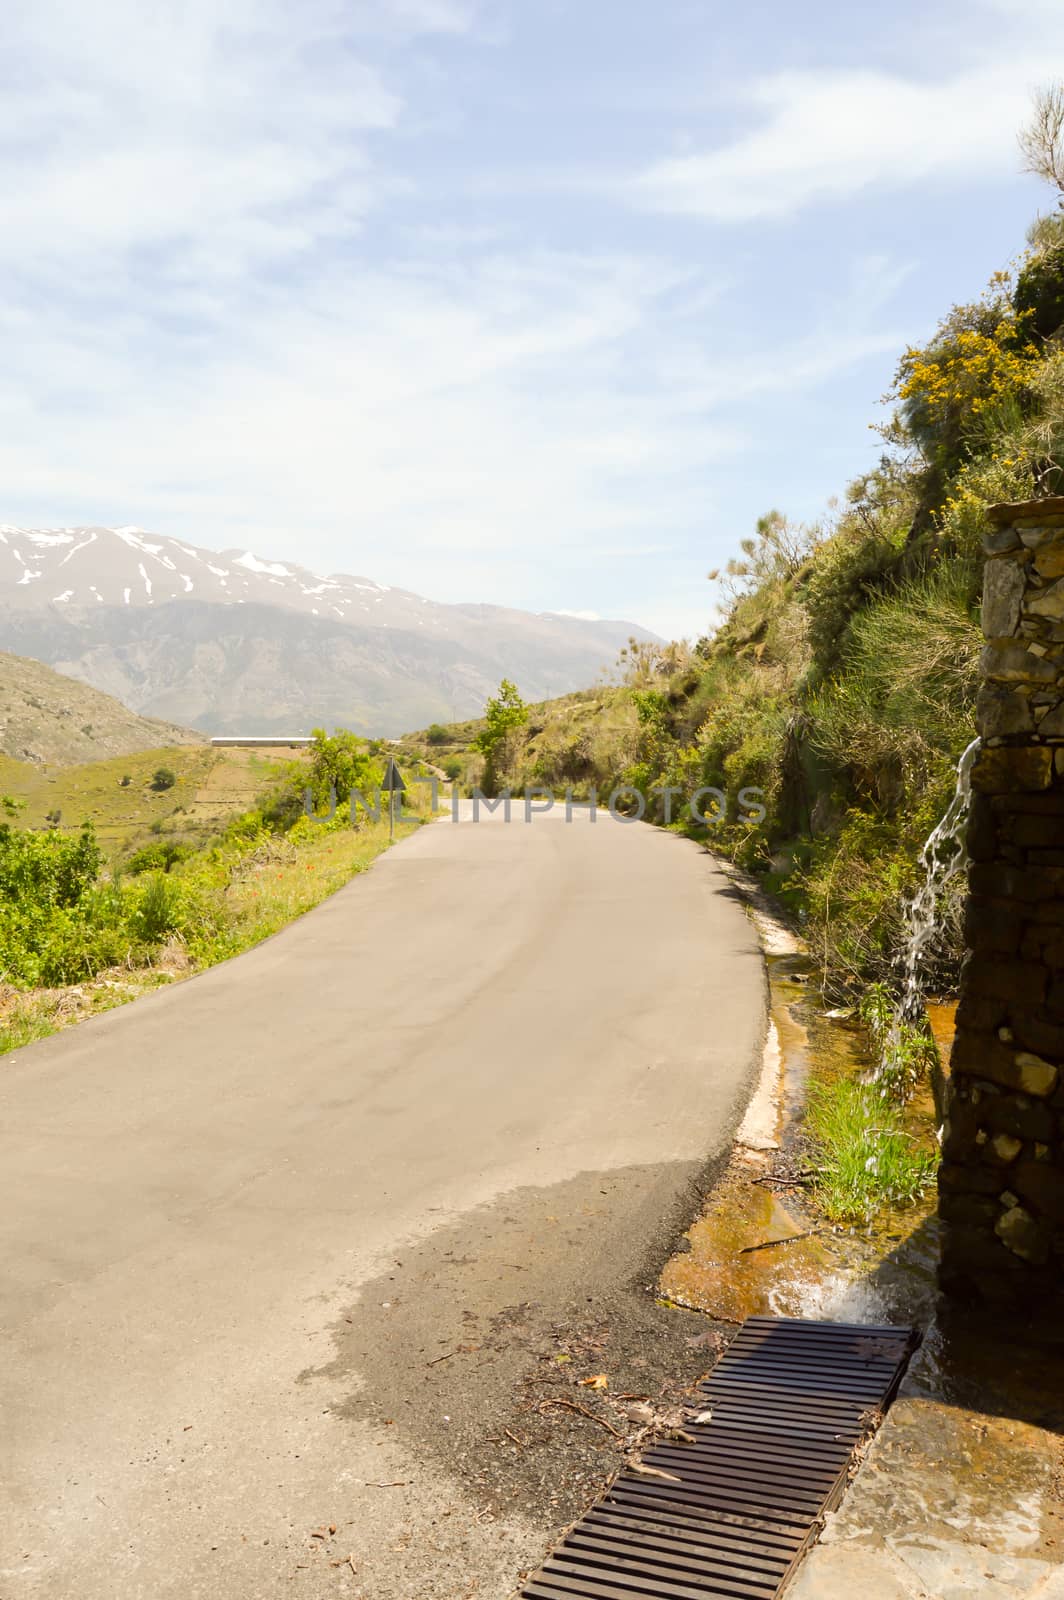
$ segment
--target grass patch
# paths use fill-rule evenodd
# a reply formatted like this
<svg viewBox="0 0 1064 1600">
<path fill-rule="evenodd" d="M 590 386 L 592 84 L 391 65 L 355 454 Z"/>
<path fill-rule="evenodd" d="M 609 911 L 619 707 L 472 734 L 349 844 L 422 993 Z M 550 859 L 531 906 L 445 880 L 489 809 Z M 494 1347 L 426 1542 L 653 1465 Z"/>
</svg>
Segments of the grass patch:
<svg viewBox="0 0 1064 1600">
<path fill-rule="evenodd" d="M 824 1213 L 833 1221 L 869 1223 L 883 1209 L 914 1204 L 934 1181 L 938 1159 L 927 1135 L 914 1133 L 903 1126 L 902 1113 L 882 1087 L 841 1078 L 833 1083 L 819 1085 L 811 1092 L 805 1125 L 814 1149 L 817 1200 Z"/>
<path fill-rule="evenodd" d="M 0 1056 L 47 1037 L 57 1031 L 59 1025 L 44 1002 L 33 1000 L 25 1000 L 17 1002 L 0 1020 Z"/>
<path fill-rule="evenodd" d="M 298 824 L 285 839 L 268 839 L 236 859 L 219 852 L 219 860 L 175 871 L 170 877 L 177 887 L 183 879 L 203 897 L 225 900 L 225 917 L 188 928 L 186 939 L 189 953 L 197 969 L 238 954 L 275 933 L 337 891 L 366 868 L 389 846 L 388 826 L 384 821 L 364 823 L 356 830 L 346 825 L 326 825 L 313 832 L 314 824 Z M 396 829 L 396 841 L 410 834 L 418 824 L 409 824 Z"/>
</svg>

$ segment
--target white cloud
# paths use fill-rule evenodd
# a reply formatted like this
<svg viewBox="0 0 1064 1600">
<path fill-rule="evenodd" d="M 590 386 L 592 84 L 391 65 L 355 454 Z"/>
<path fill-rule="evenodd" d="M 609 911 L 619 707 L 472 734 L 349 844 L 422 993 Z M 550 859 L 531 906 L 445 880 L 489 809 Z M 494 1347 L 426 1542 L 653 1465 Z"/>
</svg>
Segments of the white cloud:
<svg viewBox="0 0 1064 1600">
<path fill-rule="evenodd" d="M 6 19 L 0 171 L 5 193 L 0 311 L 0 512 L 29 523 L 129 521 L 202 543 L 372 574 L 444 598 L 585 602 L 611 614 L 624 584 L 626 613 L 639 612 L 640 572 L 676 559 L 705 525 L 713 469 L 753 448 L 744 399 L 819 384 L 900 340 L 877 325 L 899 281 L 894 266 L 877 262 L 808 316 L 794 339 L 737 330 L 724 296 L 729 272 L 608 229 L 604 249 L 580 248 L 585 233 L 532 225 L 505 200 L 466 208 L 430 191 L 436 169 L 410 158 L 421 122 L 416 72 L 401 76 L 395 44 L 419 35 L 418 57 L 471 26 L 472 8 L 460 0 L 189 0 L 178 7 L 137 0 L 39 0 Z M 581 563 L 592 577 L 567 593 L 550 574 Z"/>
<path fill-rule="evenodd" d="M 1017 172 L 1016 131 L 1029 111 L 1029 85 L 1045 73 L 1036 61 L 1012 61 L 965 71 L 947 80 L 918 79 L 872 70 L 785 72 L 762 78 L 745 91 L 740 105 L 755 122 L 751 130 L 717 147 L 660 161 L 643 170 L 631 184 L 630 195 L 645 207 L 727 223 L 786 217 L 813 202 L 844 199 L 872 186 L 899 188 L 935 179 L 984 180 L 992 174 Z"/>
<path fill-rule="evenodd" d="M 22 327 L 16 364 L 0 372 L 0 480 L 17 521 L 32 504 L 49 508 L 37 521 L 123 520 L 210 545 L 243 547 L 329 569 L 362 571 L 443 598 L 519 599 L 541 582 L 544 564 L 577 556 L 630 588 L 641 562 L 675 553 L 678 534 L 705 518 L 707 473 L 751 448 L 746 428 L 734 419 L 737 399 L 761 389 L 821 382 L 884 341 L 848 321 L 845 301 L 831 308 L 840 325 L 737 360 L 713 356 L 706 334 L 704 284 L 662 262 L 545 253 L 520 260 L 497 257 L 460 269 L 420 261 L 387 273 L 366 268 L 322 275 L 308 301 L 259 289 L 242 310 L 228 301 L 193 364 L 167 359 L 144 371 L 136 344 L 136 312 L 98 328 L 78 317 Z"/>
<path fill-rule="evenodd" d="M 391 0 L 391 8 L 396 21 L 420 31 L 448 33 L 462 33 L 471 25 L 472 11 L 469 6 L 457 4 L 454 0 Z"/>
<path fill-rule="evenodd" d="M 117 260 L 135 264 L 140 277 L 258 274 L 358 230 L 383 178 L 370 161 L 373 136 L 394 128 L 402 115 L 402 101 L 367 55 L 374 27 L 404 31 L 462 27 L 464 13 L 448 0 L 387 0 L 350 7 L 333 0 L 232 0 L 184 0 L 180 6 L 147 4 L 142 0 L 98 0 L 89 10 L 68 0 L 40 0 L 5 17 L 4 65 L 0 72 L 5 115 L 0 148 L 6 207 L 0 255 L 24 270 L 49 261 L 90 277 Z"/>
</svg>

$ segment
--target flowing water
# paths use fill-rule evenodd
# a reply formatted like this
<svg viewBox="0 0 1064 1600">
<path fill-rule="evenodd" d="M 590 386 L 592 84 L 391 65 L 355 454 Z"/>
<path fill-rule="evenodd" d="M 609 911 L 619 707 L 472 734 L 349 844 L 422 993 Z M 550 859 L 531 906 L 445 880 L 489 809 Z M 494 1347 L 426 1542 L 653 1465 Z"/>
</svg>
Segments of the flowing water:
<svg viewBox="0 0 1064 1600">
<path fill-rule="evenodd" d="M 950 881 L 969 864 L 964 835 L 971 795 L 971 774 L 979 746 L 976 738 L 961 755 L 953 799 L 920 853 L 926 881 L 905 909 L 906 938 L 901 963 L 903 989 L 882 1047 L 880 1067 L 873 1068 L 861 1030 L 840 1023 L 847 1013 L 826 1011 L 806 954 L 787 936 L 774 945 L 771 918 L 754 914 L 767 952 L 772 1023 L 779 1046 L 780 1157 L 741 1147 L 706 1208 L 662 1273 L 659 1289 L 669 1300 L 735 1321 L 756 1313 L 870 1320 L 928 1319 L 935 1294 L 938 1236 L 931 1195 L 902 1211 L 884 1209 L 871 1227 L 829 1227 L 802 1203 L 802 1178 L 786 1176 L 788 1151 L 799 1169 L 804 1160 L 800 1121 L 811 1082 L 844 1078 L 868 1081 L 887 1071 L 901 1049 L 903 1028 L 919 1025 L 937 1047 L 944 1072 L 952 1036 L 954 1005 L 924 1001 L 924 965 L 935 935 L 937 906 Z M 914 1137 L 921 1137 L 933 1113 L 931 1089 L 927 1084 L 912 1084 L 903 1115 Z"/>
<path fill-rule="evenodd" d="M 925 873 L 925 882 L 906 909 L 906 944 L 902 966 L 903 989 L 896 1020 L 914 1023 L 922 1017 L 924 992 L 922 978 L 925 954 L 935 934 L 937 905 L 941 895 L 955 875 L 967 867 L 969 861 L 964 836 L 971 795 L 971 772 L 981 743 L 977 737 L 966 748 L 958 764 L 955 793 L 944 815 L 925 843 L 919 859 Z"/>
<path fill-rule="evenodd" d="M 802 1135 L 802 1115 L 811 1085 L 867 1076 L 871 1069 L 865 1036 L 853 1023 L 828 1010 L 815 982 L 814 963 L 803 951 L 767 956 L 771 1017 L 780 1046 L 778 1097 L 781 1113 L 779 1151 L 772 1153 L 738 1147 L 728 1170 L 715 1185 L 703 1211 L 660 1276 L 660 1293 L 670 1301 L 732 1323 L 757 1314 L 880 1323 L 928 1320 L 934 1297 L 938 1239 L 932 1195 L 900 1211 L 885 1209 L 871 1226 L 834 1225 L 825 1221 L 804 1199 L 806 1156 Z M 926 1128 L 930 1112 L 927 1092 L 916 1093 L 906 1111 L 915 1133 Z"/>
</svg>

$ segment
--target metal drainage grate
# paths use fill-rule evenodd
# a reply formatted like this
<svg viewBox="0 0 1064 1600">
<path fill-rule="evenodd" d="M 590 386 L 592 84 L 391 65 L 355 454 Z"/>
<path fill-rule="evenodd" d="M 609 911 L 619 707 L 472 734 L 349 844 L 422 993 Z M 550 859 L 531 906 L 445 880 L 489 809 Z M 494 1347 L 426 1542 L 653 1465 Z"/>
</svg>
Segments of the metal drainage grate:
<svg viewBox="0 0 1064 1600">
<path fill-rule="evenodd" d="M 711 1420 L 684 1423 L 695 1443 L 661 1442 L 644 1452 L 643 1463 L 671 1477 L 647 1476 L 627 1468 L 567 1535 L 543 1567 L 519 1592 L 530 1600 L 637 1600 L 638 1596 L 682 1600 L 722 1595 L 739 1600 L 769 1600 L 781 1592 L 827 1511 L 840 1500 L 855 1448 L 873 1429 L 895 1393 L 917 1338 L 913 1330 L 755 1317 L 748 1319 L 701 1390 L 691 1418 L 712 1411 Z"/>
</svg>

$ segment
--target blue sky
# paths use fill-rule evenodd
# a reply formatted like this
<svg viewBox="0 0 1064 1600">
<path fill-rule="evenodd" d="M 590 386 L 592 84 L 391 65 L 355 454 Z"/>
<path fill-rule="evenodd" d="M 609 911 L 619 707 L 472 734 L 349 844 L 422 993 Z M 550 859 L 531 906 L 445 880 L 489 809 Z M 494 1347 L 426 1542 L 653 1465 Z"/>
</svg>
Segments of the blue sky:
<svg viewBox="0 0 1064 1600">
<path fill-rule="evenodd" d="M 707 570 L 727 558 L 766 508 L 814 518 L 877 453 L 870 428 L 903 344 L 926 336 L 951 302 L 971 298 L 1021 248 L 1027 222 L 1053 198 L 1020 172 L 1016 138 L 1032 89 L 1064 66 L 1064 8 L 1045 0 L 986 0 L 880 8 L 671 0 L 214 0 L 36 0 L 0 21 L 0 173 L 5 197 L 0 298 L 0 521 L 133 523 L 219 548 L 236 546 L 407 587 L 432 597 L 629 617 L 669 634 L 698 634 L 711 612 Z"/>
</svg>

